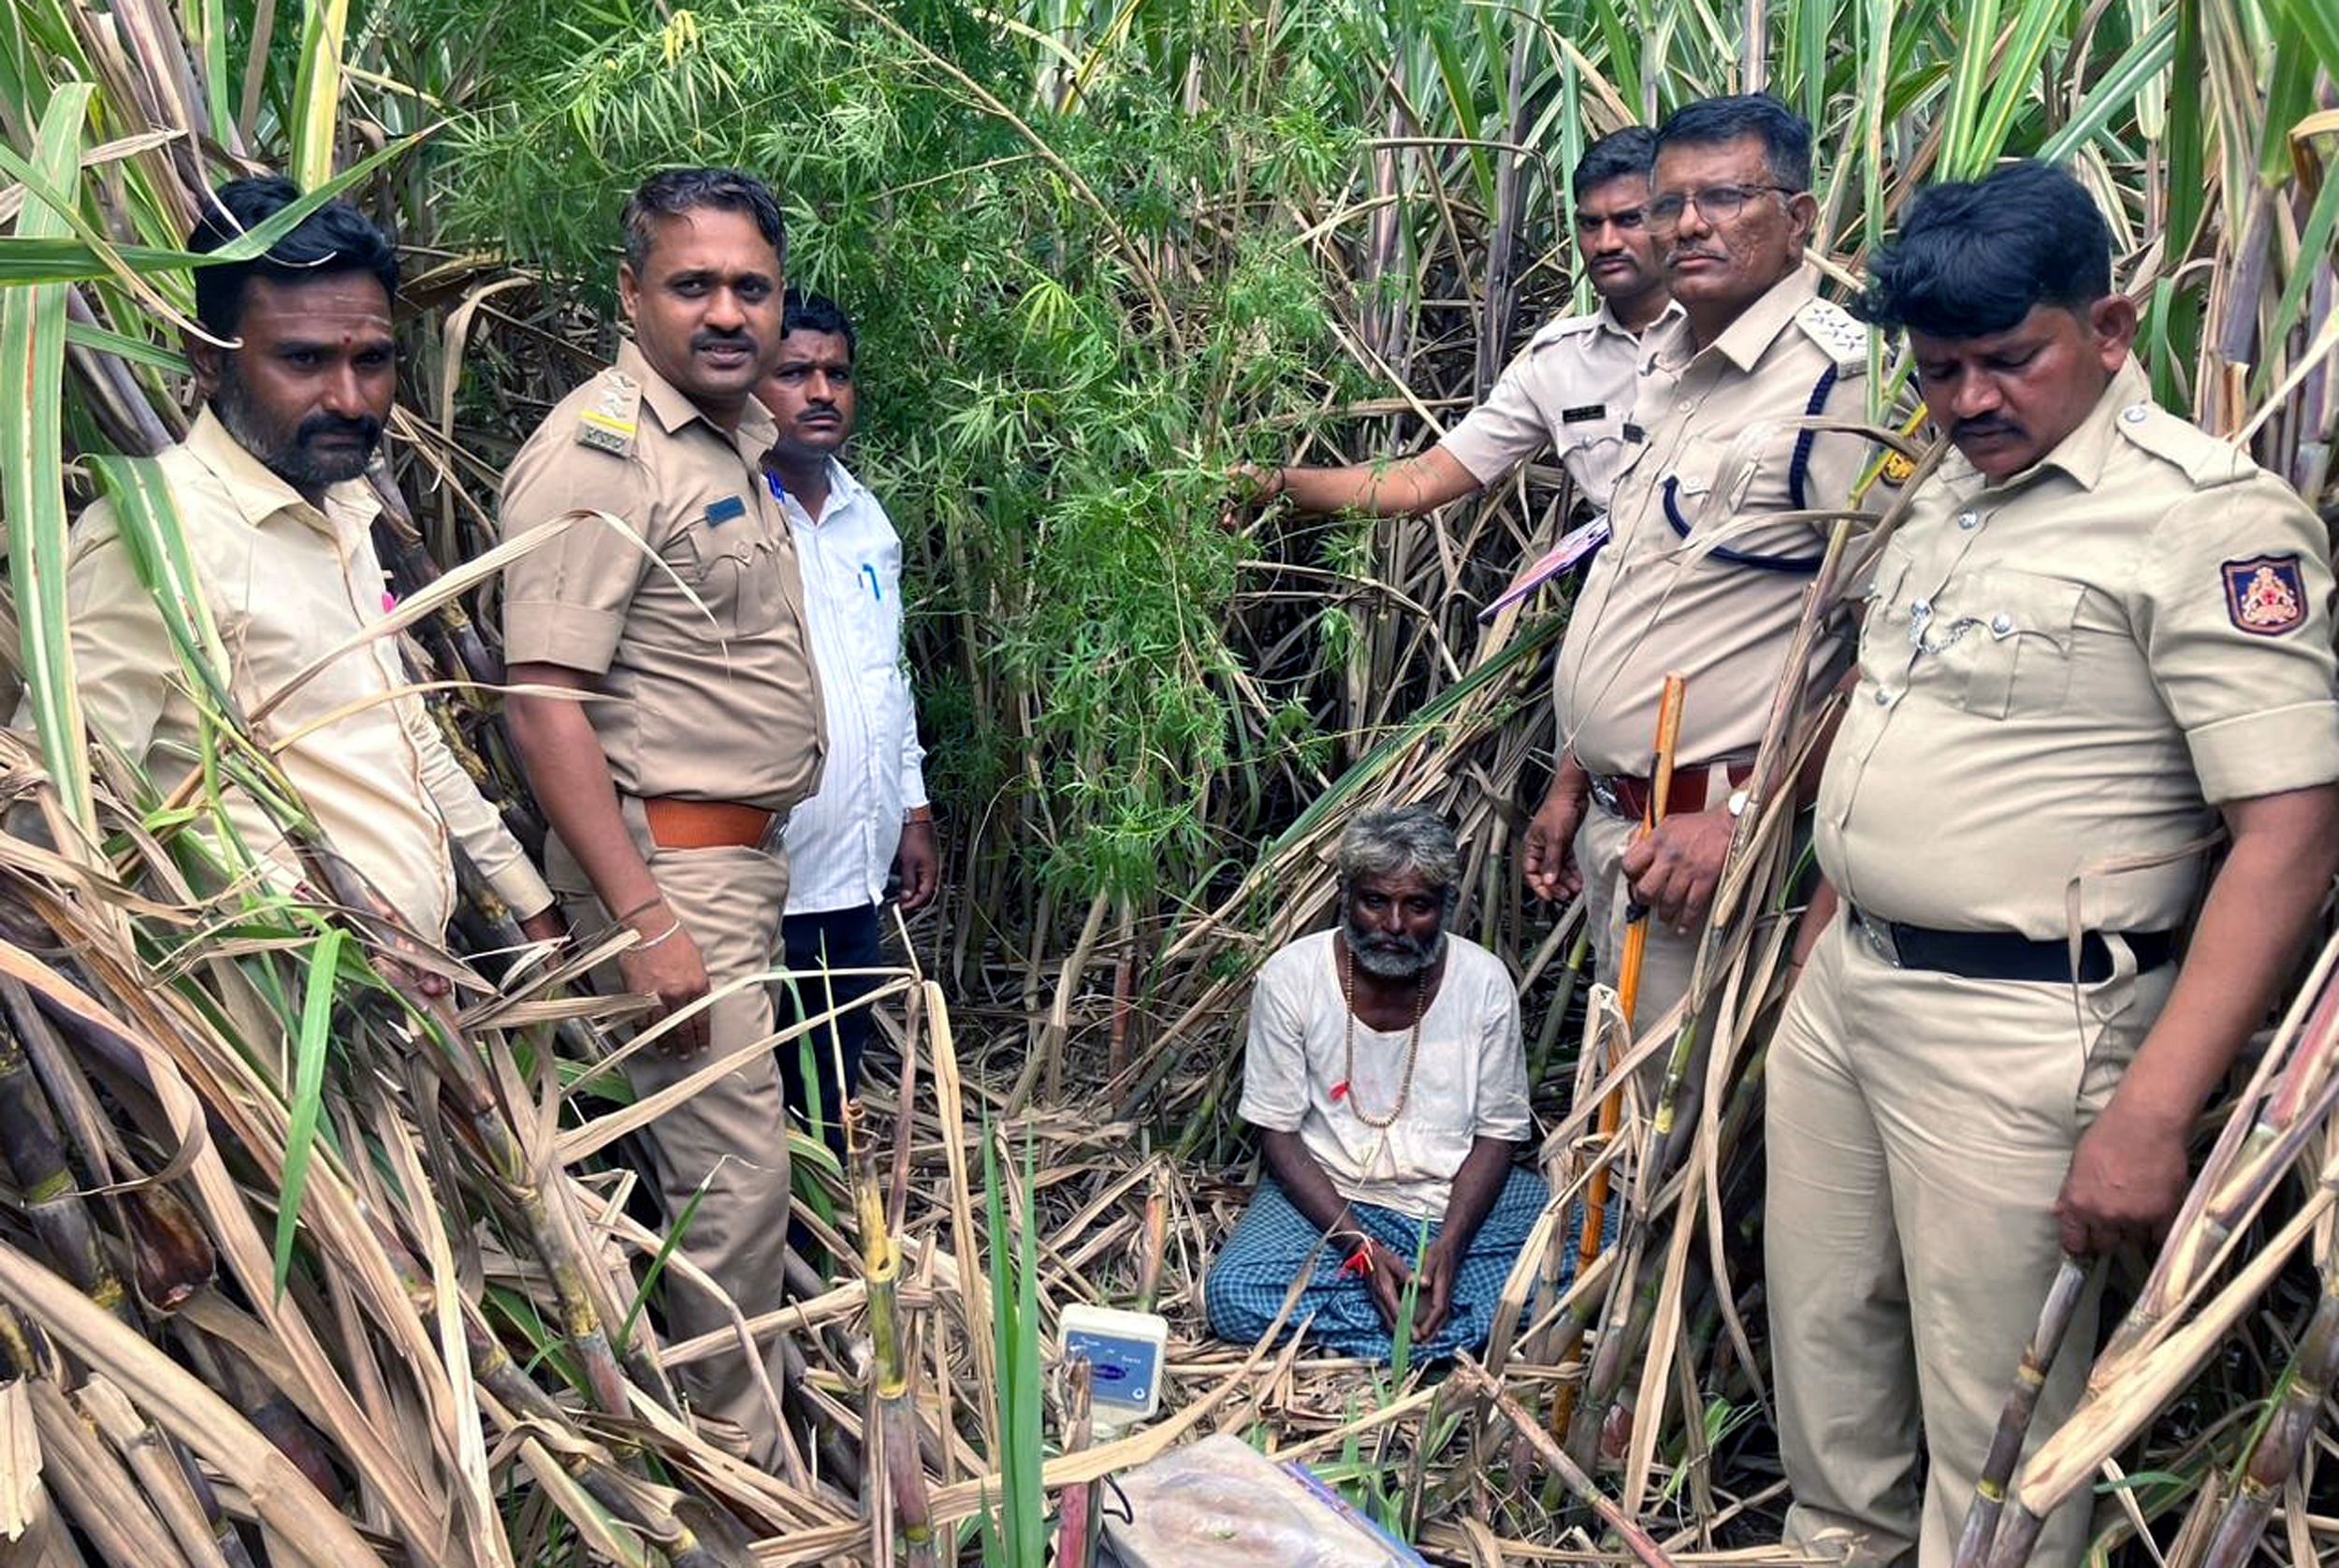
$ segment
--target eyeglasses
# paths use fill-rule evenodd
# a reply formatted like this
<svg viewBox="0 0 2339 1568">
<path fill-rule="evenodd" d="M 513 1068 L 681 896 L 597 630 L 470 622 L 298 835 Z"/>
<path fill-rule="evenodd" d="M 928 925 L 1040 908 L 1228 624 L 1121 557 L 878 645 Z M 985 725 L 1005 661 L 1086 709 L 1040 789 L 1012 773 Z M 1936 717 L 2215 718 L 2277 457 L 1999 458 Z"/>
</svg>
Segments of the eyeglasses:
<svg viewBox="0 0 2339 1568">
<path fill-rule="evenodd" d="M 1623 234 L 1636 232 L 1643 228 L 1647 215 L 1643 208 L 1630 208 L 1604 213 L 1594 213 L 1578 211 L 1575 219 L 1575 228 L 1579 235 L 1589 238 L 1597 234 L 1605 226 L 1612 225 Z"/>
<path fill-rule="evenodd" d="M 1647 225 L 1653 230 L 1671 230 L 1678 227 L 1687 209 L 1693 204 L 1708 222 L 1722 223 L 1734 219 L 1755 196 L 1770 192 L 1791 196 L 1799 193 L 1798 188 L 1776 184 L 1744 185 L 1717 183 L 1689 192 L 1663 195 L 1648 205 L 1644 215 Z"/>
</svg>

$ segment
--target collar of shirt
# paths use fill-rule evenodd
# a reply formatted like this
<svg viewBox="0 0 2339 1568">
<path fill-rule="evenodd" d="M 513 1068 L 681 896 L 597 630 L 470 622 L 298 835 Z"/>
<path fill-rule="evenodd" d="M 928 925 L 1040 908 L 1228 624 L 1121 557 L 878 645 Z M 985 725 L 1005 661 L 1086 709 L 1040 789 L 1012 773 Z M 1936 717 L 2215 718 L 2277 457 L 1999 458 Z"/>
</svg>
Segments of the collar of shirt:
<svg viewBox="0 0 2339 1568">
<path fill-rule="evenodd" d="M 1700 350 L 1695 344 L 1685 313 L 1675 317 L 1669 326 L 1663 317 L 1650 330 L 1656 361 L 1660 368 L 1676 373 L 1711 354 L 1724 356 L 1742 372 L 1751 371 L 1775 341 L 1791 327 L 1797 312 L 1818 296 L 1819 270 L 1808 259 L 1746 308 L 1714 341 Z"/>
<path fill-rule="evenodd" d="M 362 528 L 370 525 L 382 507 L 369 482 L 361 478 L 329 486 L 323 496 L 324 509 L 312 506 L 290 484 L 267 467 L 227 430 L 208 406 L 196 418 L 183 444 L 184 450 L 217 481 L 230 505 L 247 525 L 256 529 L 283 514 L 313 530 L 330 536 L 337 521 Z"/>
<path fill-rule="evenodd" d="M 677 433 L 695 421 L 704 423 L 709 431 L 753 460 L 770 448 L 777 437 L 776 426 L 762 403 L 752 397 L 748 399 L 736 433 L 725 433 L 695 402 L 654 370 L 634 341 L 622 341 L 616 363 L 618 370 L 638 382 L 643 389 L 643 400 L 669 436 Z"/>
<path fill-rule="evenodd" d="M 833 457 L 827 462 L 828 498 L 819 517 L 812 516 L 794 491 L 788 489 L 770 462 L 768 453 L 762 468 L 767 485 L 780 499 L 783 509 L 792 520 L 799 518 L 815 527 L 821 526 L 845 510 L 856 504 L 860 497 L 868 493 L 839 459 Z"/>
<path fill-rule="evenodd" d="M 1942 480 L 1961 498 L 1987 491 L 2004 493 L 2027 487 L 2054 469 L 2091 492 L 2097 486 L 2116 440 L 2115 423 L 2120 410 L 2151 398 L 2149 380 L 2131 355 L 2111 377 L 2097 402 L 2076 427 L 2058 444 L 2030 467 L 1994 486 L 1960 453 L 1953 448 L 1942 463 Z"/>
<path fill-rule="evenodd" d="M 1664 307 L 1648 326 L 1637 332 L 1621 322 L 1607 300 L 1603 298 L 1595 314 L 1598 324 L 1598 333 L 1613 335 L 1634 343 L 1655 341 L 1662 330 L 1683 315 L 1679 303 L 1669 298 Z"/>
</svg>

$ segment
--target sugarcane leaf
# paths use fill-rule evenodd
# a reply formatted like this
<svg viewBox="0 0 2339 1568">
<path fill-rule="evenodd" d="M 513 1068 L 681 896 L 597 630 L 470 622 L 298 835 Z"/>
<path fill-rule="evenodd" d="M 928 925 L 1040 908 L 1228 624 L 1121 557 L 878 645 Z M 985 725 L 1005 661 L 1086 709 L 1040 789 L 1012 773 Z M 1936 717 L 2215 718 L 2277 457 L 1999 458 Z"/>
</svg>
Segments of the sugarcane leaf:
<svg viewBox="0 0 2339 1568">
<path fill-rule="evenodd" d="M 42 756 L 65 813 L 94 842 L 95 821 L 82 718 L 74 671 L 65 592 L 68 538 L 64 493 L 62 409 L 67 292 L 62 284 L 45 283 L 0 292 L 0 363 L 14 390 L 0 401 L 0 496 L 6 503 L 10 576 L 20 625 L 20 658 Z M 17 216 L 18 233 L 36 240 L 62 234 L 79 177 L 80 134 L 94 89 L 78 81 L 57 89 L 41 117 L 31 164 L 10 157 L 30 176 L 66 194 L 56 206 L 28 201 Z"/>
<path fill-rule="evenodd" d="M 674 1219 L 646 1270 L 613 1341 L 620 1357 L 631 1343 L 631 1334 L 670 1257 L 683 1240 L 705 1197 L 709 1191 L 716 1173 L 711 1169 L 690 1195 Z"/>
<path fill-rule="evenodd" d="M 337 926 L 322 932 L 311 959 L 298 1031 L 295 1042 L 295 1075 L 289 1108 L 283 1181 L 274 1241 L 274 1290 L 281 1299 L 288 1279 L 301 1198 L 307 1183 L 322 1107 L 333 1003 L 338 988 L 341 952 L 348 935 Z"/>
<path fill-rule="evenodd" d="M 2178 15 L 2173 7 L 2159 17 L 2087 91 L 2076 114 L 2040 148 L 2037 156 L 2051 162 L 2066 160 L 2103 131 L 2116 114 L 2130 106 L 2146 81 L 2170 64 L 2176 51 Z"/>
<path fill-rule="evenodd" d="M 347 0 L 311 0 L 302 7 L 304 25 L 294 96 L 291 172 L 296 182 L 306 188 L 322 182 L 330 175 L 341 88 L 348 8 Z"/>
<path fill-rule="evenodd" d="M 189 373 L 191 366 L 183 354 L 92 324 L 67 320 L 65 338 L 69 345 L 113 355 L 132 362 L 180 374 Z"/>
</svg>

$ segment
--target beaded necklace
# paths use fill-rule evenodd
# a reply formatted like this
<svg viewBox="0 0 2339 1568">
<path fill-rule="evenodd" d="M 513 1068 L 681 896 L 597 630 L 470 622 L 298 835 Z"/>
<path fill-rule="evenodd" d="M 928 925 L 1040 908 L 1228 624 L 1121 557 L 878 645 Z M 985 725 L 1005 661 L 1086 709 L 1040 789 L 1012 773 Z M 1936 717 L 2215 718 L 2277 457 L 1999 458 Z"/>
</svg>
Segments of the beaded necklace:
<svg viewBox="0 0 2339 1568">
<path fill-rule="evenodd" d="M 1428 1000 L 1427 993 L 1431 965 L 1425 964 L 1417 975 L 1416 1004 L 1411 1025 L 1403 1070 L 1395 1101 L 1386 1118 L 1376 1118 L 1364 1111 L 1356 1091 L 1355 1046 L 1357 1019 L 1354 992 L 1355 957 L 1343 943 L 1339 951 L 1339 971 L 1346 1016 L 1345 1024 L 1344 1079 L 1340 1088 L 1351 1111 L 1366 1125 L 1385 1132 L 1402 1116 L 1407 1105 L 1415 1077 Z"/>
</svg>

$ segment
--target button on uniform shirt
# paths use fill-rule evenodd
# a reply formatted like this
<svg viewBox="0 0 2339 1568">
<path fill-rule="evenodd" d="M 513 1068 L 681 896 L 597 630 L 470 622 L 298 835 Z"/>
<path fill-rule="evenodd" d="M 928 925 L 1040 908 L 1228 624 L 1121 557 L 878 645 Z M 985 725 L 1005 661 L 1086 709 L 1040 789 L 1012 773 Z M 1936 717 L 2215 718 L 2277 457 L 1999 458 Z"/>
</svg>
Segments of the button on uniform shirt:
<svg viewBox="0 0 2339 1568">
<path fill-rule="evenodd" d="M 257 725 L 258 739 L 283 744 L 276 759 L 327 839 L 419 936 L 438 941 L 455 905 L 456 886 L 448 844 L 450 834 L 519 918 L 550 907 L 551 893 L 445 745 L 418 695 L 379 698 L 409 685 L 395 636 L 381 636 L 336 659 Z M 327 487 L 317 509 L 234 439 L 207 408 L 183 442 L 158 458 L 228 664 L 228 688 L 243 713 L 254 711 L 298 673 L 385 617 L 388 589 L 369 532 L 380 503 L 362 479 Z M 65 590 L 80 701 L 88 722 L 167 791 L 196 762 L 203 727 L 164 617 L 135 572 L 110 504 L 97 502 L 78 522 Z M 274 820 L 249 796 L 230 791 L 223 802 L 236 835 L 290 884 L 300 872 Z"/>
<path fill-rule="evenodd" d="M 1347 1080 L 1346 1008 L 1335 962 L 1338 929 L 1300 937 L 1269 959 L 1254 985 L 1240 1115 L 1257 1127 L 1297 1133 L 1344 1198 L 1421 1218 L 1442 1219 L 1455 1175 L 1477 1137 L 1523 1141 L 1531 1131 L 1527 1079 L 1515 985 L 1499 958 L 1475 943 L 1448 936 L 1446 975 L 1423 1019 L 1418 1056 L 1404 1110 L 1386 1131 L 1370 1125 L 1352 1110 L 1352 1100 L 1376 1120 L 1387 1118 L 1401 1097 L 1410 1029 L 1387 1032 L 1355 1024 L 1355 1079 Z"/>
<path fill-rule="evenodd" d="M 2324 528 L 2288 486 L 2236 450 L 2153 404 L 2144 375 L 2124 365 L 2086 419 L 2038 465 L 1995 486 L 1957 455 L 1945 460 L 1879 560 L 1860 649 L 1860 678 L 1823 773 L 1815 844 L 1830 883 L 1863 908 L 1888 920 L 1948 930 L 2010 930 L 2038 940 L 2068 936 L 2067 891 L 2077 879 L 2083 929 L 2157 932 L 2181 924 L 2201 879 L 2201 856 L 2186 849 L 2215 827 L 2215 806 L 2339 779 L 2339 704 L 2334 704 L 2331 568 Z M 2168 864 L 2116 871 L 2114 863 L 2157 857 Z"/>
<path fill-rule="evenodd" d="M 1633 409 L 1635 381 L 1643 357 L 1642 336 L 1626 327 L 1605 303 L 1593 313 L 1557 319 L 1541 327 L 1500 378 L 1489 398 L 1438 443 L 1484 486 L 1497 481 L 1517 465 L 1548 447 L 1567 469 L 1578 494 L 1597 509 L 1606 509 L 1627 453 L 1623 430 Z M 1650 330 L 1679 317 L 1679 307 L 1670 303 Z"/>
<path fill-rule="evenodd" d="M 802 572 L 807 622 L 824 696 L 828 750 L 821 789 L 791 813 L 784 835 L 791 871 L 788 914 L 822 913 L 880 902 L 898 846 L 905 811 L 928 805 L 912 693 L 903 663 L 902 545 L 882 504 L 839 463 L 830 460 L 828 501 L 816 521 L 792 493 L 783 497 Z"/>
<path fill-rule="evenodd" d="M 581 518 L 505 570 L 503 618 L 507 661 L 551 663 L 592 674 L 607 699 L 584 704 L 619 791 L 638 797 L 737 802 L 784 813 L 819 785 L 823 748 L 822 700 L 805 624 L 802 590 L 790 530 L 758 467 L 776 432 L 763 407 L 750 399 L 735 435 L 725 434 L 627 343 L 615 365 L 564 398 L 516 454 L 505 478 L 500 516 L 507 539 L 582 507 L 615 515 L 637 540 L 598 517 Z"/>
<path fill-rule="evenodd" d="M 1871 446 L 1856 434 L 1803 430 L 1794 423 L 1809 415 L 1864 419 L 1868 330 L 1817 294 L 1818 270 L 1807 264 L 1756 300 L 1712 344 L 1698 350 L 1684 318 L 1654 330 L 1632 422 L 1640 434 L 1610 504 L 1612 537 L 1587 570 L 1556 665 L 1553 689 L 1562 740 L 1591 773 L 1645 776 L 1649 770 L 1664 674 L 1677 669 L 1688 676 L 1678 761 L 1689 766 L 1752 753 L 1759 745 L 1785 654 L 1833 523 L 1773 519 L 1775 513 L 1844 509 Z M 1810 677 L 1823 678 L 1836 653 L 1825 637 L 1813 651 Z"/>
</svg>

